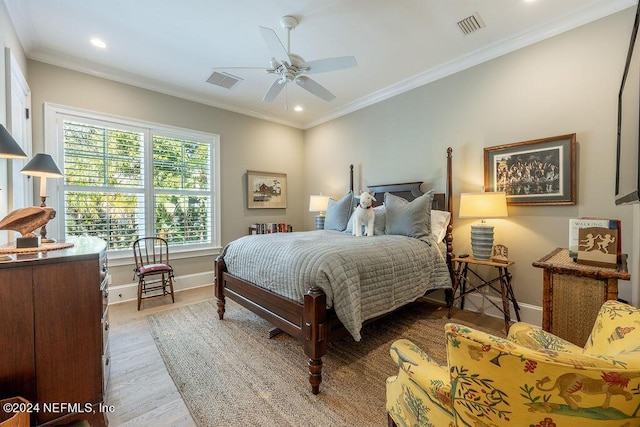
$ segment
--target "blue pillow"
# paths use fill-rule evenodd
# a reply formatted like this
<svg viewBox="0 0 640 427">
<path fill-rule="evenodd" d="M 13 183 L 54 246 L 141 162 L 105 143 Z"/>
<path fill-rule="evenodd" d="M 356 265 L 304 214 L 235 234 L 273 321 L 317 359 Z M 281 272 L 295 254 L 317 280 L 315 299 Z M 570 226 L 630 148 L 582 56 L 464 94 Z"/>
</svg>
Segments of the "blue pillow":
<svg viewBox="0 0 640 427">
<path fill-rule="evenodd" d="M 433 189 L 410 202 L 402 198 L 389 193 L 385 193 L 384 202 L 386 211 L 385 234 L 403 235 L 421 239 L 427 238 L 431 233 L 431 208 L 433 197 Z"/>
<path fill-rule="evenodd" d="M 341 199 L 337 201 L 331 198 L 329 200 L 325 218 L 324 229 L 326 230 L 345 231 L 351 213 L 351 209 L 353 205 L 353 192 L 350 192 Z"/>
</svg>

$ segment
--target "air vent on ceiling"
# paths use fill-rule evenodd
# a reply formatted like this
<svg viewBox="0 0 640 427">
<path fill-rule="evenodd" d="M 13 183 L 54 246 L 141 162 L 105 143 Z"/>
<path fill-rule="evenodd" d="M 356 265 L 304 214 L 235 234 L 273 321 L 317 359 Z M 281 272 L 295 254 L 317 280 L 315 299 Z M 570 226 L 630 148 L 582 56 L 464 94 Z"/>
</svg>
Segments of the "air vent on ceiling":
<svg viewBox="0 0 640 427">
<path fill-rule="evenodd" d="M 486 26 L 477 11 L 474 14 L 458 22 L 457 24 L 460 29 L 464 35 L 468 35 L 477 31 Z"/>
<path fill-rule="evenodd" d="M 243 79 L 240 78 L 227 73 L 214 72 L 206 81 L 210 83 L 227 89 L 231 89 Z"/>
</svg>

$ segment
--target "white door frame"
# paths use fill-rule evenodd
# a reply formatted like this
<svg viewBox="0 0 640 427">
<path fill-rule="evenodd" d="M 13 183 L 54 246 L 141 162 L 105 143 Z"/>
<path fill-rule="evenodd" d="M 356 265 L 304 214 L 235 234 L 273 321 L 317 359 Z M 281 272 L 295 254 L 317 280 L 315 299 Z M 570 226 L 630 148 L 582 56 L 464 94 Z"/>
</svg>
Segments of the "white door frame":
<svg viewBox="0 0 640 427">
<path fill-rule="evenodd" d="M 30 159 L 32 154 L 31 100 L 31 91 L 24 75 L 10 49 L 6 46 L 5 52 L 6 106 L 6 116 L 7 129 L 16 141 L 27 155 L 28 159 L 13 159 L 7 162 L 8 185 L 7 190 L 7 208 L 10 212 L 15 209 L 33 205 L 33 179 L 19 172 Z M 13 233 L 9 233 L 9 242 L 14 240 Z"/>
</svg>

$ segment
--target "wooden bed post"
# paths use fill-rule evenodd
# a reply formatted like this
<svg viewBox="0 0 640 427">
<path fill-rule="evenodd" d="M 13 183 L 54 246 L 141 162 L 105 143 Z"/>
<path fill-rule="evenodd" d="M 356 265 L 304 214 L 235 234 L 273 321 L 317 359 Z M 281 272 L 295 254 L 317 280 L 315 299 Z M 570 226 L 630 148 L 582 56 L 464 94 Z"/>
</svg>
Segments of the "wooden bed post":
<svg viewBox="0 0 640 427">
<path fill-rule="evenodd" d="M 226 265 L 224 260 L 220 257 L 218 257 L 215 262 L 216 266 L 216 273 L 214 291 L 215 289 L 215 295 L 217 299 L 217 304 L 218 308 L 217 311 L 220 320 L 222 320 L 225 312 L 225 303 L 224 286 L 222 278 L 222 273 L 226 271 Z"/>
<path fill-rule="evenodd" d="M 302 334 L 304 342 L 304 349 L 308 359 L 309 381 L 312 387 L 312 394 L 319 394 L 319 387 L 322 381 L 322 357 L 327 353 L 327 345 L 328 331 L 326 303 L 326 295 L 322 289 L 314 286 L 307 291 L 304 296 L 303 323 L 303 329 Z"/>
<path fill-rule="evenodd" d="M 455 279 L 454 272 L 454 268 L 452 260 L 454 258 L 452 241 L 453 241 L 452 231 L 453 229 L 453 196 L 452 173 L 452 147 L 447 147 L 447 179 L 446 197 L 447 209 L 451 214 L 445 237 L 446 247 L 447 252 L 446 259 L 452 284 Z M 453 302 L 453 295 L 451 289 L 445 289 L 445 299 L 448 306 L 450 306 Z"/>
<path fill-rule="evenodd" d="M 354 192 L 354 166 L 352 163 L 349 168 L 350 170 L 349 175 L 350 173 L 350 191 Z"/>
</svg>

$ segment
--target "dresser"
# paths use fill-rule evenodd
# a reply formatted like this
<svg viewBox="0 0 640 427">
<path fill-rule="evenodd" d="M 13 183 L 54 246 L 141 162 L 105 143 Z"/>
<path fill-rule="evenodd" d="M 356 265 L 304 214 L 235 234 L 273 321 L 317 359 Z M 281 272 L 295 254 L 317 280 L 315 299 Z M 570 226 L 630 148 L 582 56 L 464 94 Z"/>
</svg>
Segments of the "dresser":
<svg viewBox="0 0 640 427">
<path fill-rule="evenodd" d="M 105 392 L 109 376 L 110 360 L 108 341 L 109 328 L 108 319 L 107 264 L 105 241 L 93 238 L 81 238 L 70 248 L 34 253 L 9 254 L 0 264 L 0 399 L 19 395 L 31 403 L 31 425 L 48 425 L 65 424 L 82 419 L 94 426 L 105 426 L 109 407 L 104 404 Z"/>
</svg>

